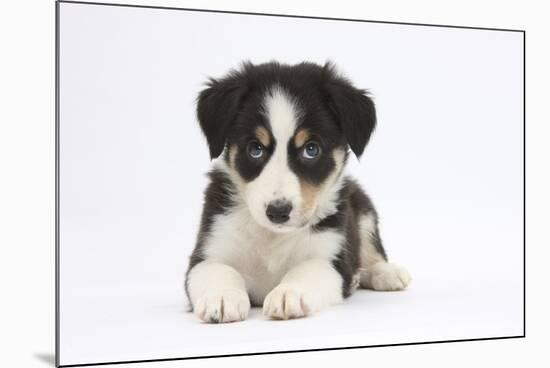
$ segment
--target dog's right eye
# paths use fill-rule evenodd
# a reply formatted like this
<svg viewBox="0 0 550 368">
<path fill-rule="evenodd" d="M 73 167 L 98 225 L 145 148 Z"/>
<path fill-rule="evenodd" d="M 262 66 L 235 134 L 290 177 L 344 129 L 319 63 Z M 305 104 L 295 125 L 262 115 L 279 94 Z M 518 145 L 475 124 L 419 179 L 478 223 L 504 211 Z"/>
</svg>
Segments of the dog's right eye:
<svg viewBox="0 0 550 368">
<path fill-rule="evenodd" d="M 261 158 L 264 154 L 265 149 L 264 148 L 259 142 L 255 141 L 252 141 L 248 143 L 247 148 L 247 153 L 250 157 L 254 159 L 258 159 Z"/>
</svg>

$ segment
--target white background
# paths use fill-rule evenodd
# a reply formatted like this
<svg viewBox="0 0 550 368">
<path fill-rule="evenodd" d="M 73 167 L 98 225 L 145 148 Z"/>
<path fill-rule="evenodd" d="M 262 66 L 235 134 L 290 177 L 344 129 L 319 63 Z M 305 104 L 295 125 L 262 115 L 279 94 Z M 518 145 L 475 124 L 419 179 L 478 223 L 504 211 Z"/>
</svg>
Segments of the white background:
<svg viewBox="0 0 550 368">
<path fill-rule="evenodd" d="M 523 35 L 518 33 L 375 24 L 67 4 L 61 4 L 60 45 L 60 193 L 60 362 L 69 364 L 392 343 L 522 335 L 523 331 L 522 226 Z M 195 120 L 195 99 L 207 75 L 220 75 L 246 58 L 258 63 L 274 58 L 284 62 L 333 60 L 359 86 L 369 88 L 377 103 L 379 128 L 360 164 L 355 161 L 349 171 L 365 185 L 379 208 L 382 232 L 390 257 L 408 266 L 415 280 L 408 292 L 388 294 L 361 292 L 345 304 L 309 318 L 284 324 L 265 321 L 255 309 L 247 322 L 220 327 L 201 324 L 185 310 L 182 287 L 184 272 L 195 241 L 209 161 L 206 145 Z"/>
<path fill-rule="evenodd" d="M 3 279 L 9 296 L 4 304 L 3 323 L 8 334 L 3 342 L 10 352 L 4 359 L 18 359 L 27 366 L 40 363 L 32 354 L 51 354 L 53 345 L 53 253 L 53 199 L 52 195 L 53 135 L 51 121 L 53 104 L 52 85 L 53 59 L 38 55 L 51 55 L 51 44 L 37 42 L 41 39 L 53 41 L 51 30 L 52 17 L 48 22 L 34 20 L 34 24 L 43 28 L 29 28 L 27 24 L 1 23 L 14 29 L 2 35 L 19 35 L 8 44 L 14 48 L 3 71 L 11 83 L 3 100 L 8 102 L 3 109 L 2 126 L 6 131 L 2 138 L 8 137 L 2 145 L 2 165 L 7 168 L 6 176 L 17 180 L 3 182 L 2 203 L 8 204 L 2 230 L 6 264 L 2 267 Z M 543 101 L 536 88 L 547 81 L 547 75 L 539 74 L 530 82 L 532 74 L 528 74 L 528 117 L 533 116 L 532 124 L 528 126 L 528 158 L 536 159 L 528 162 L 528 279 L 531 283 L 528 289 L 528 339 L 519 341 L 493 342 L 394 348 L 267 357 L 225 359 L 224 361 L 252 366 L 261 359 L 262 364 L 279 364 L 283 361 L 307 363 L 339 361 L 344 358 L 369 359 L 369 364 L 384 360 L 388 363 L 413 359 L 418 359 L 424 365 L 435 365 L 448 354 L 459 354 L 451 363 L 457 365 L 467 363 L 471 358 L 466 353 L 482 353 L 482 357 L 476 357 L 476 362 L 490 361 L 494 363 L 516 364 L 521 357 L 535 351 L 538 342 L 543 340 L 546 325 L 544 320 L 536 320 L 547 307 L 546 301 L 537 298 L 534 291 L 544 289 L 544 275 L 540 266 L 544 265 L 545 239 L 543 209 L 548 199 L 540 189 L 548 185 L 548 178 L 536 173 L 537 157 L 545 157 L 542 148 L 547 136 L 540 130 L 545 113 Z M 537 53 L 536 42 L 543 35 L 534 11 L 529 21 L 512 7 L 494 14 L 488 5 L 486 13 L 477 7 L 466 7 L 462 2 L 460 9 L 436 9 L 428 13 L 424 7 L 413 10 L 392 6 L 385 9 L 363 9 L 364 18 L 400 20 L 526 28 L 533 31 L 528 41 L 528 71 L 534 73 L 535 66 L 547 63 L 547 55 Z M 362 10 L 349 8 L 345 13 L 336 14 L 336 10 L 316 8 L 318 15 L 358 16 Z M 313 14 L 313 8 L 292 8 L 281 4 L 280 12 Z M 240 10 L 277 11 L 276 9 L 244 7 Z M 187 365 L 204 365 L 220 363 L 203 361 L 199 362 L 186 362 Z M 15 65 L 23 66 L 21 73 L 13 71 Z M 389 14 L 404 14 L 400 18 Z M 27 46 L 35 41 L 33 49 Z M 193 6 L 189 1 L 183 5 Z M 20 103 L 14 97 L 21 97 Z"/>
</svg>

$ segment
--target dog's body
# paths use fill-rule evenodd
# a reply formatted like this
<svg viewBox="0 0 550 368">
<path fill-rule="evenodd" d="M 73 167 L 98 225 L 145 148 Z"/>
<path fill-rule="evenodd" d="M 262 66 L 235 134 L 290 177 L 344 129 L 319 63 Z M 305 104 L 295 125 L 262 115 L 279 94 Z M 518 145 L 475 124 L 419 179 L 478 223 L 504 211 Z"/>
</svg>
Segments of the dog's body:
<svg viewBox="0 0 550 368">
<path fill-rule="evenodd" d="M 400 290 L 406 287 L 410 279 L 406 271 L 388 262 L 379 236 L 377 214 L 370 200 L 357 184 L 342 173 L 350 148 L 358 157 L 362 154 L 376 123 L 374 105 L 364 92 L 355 88 L 345 79 L 337 75 L 330 63 L 323 67 L 309 63 L 288 66 L 274 63 L 257 65 L 247 64 L 220 80 L 211 80 L 208 88 L 201 93 L 198 102 L 198 119 L 209 143 L 210 153 L 213 158 L 220 156 L 210 174 L 211 181 L 205 193 L 205 203 L 197 243 L 191 258 L 186 281 L 186 290 L 192 306 L 198 317 L 207 322 L 231 322 L 245 319 L 251 305 L 263 306 L 264 314 L 270 318 L 283 319 L 305 316 L 349 296 L 358 286 L 379 290 Z"/>
</svg>

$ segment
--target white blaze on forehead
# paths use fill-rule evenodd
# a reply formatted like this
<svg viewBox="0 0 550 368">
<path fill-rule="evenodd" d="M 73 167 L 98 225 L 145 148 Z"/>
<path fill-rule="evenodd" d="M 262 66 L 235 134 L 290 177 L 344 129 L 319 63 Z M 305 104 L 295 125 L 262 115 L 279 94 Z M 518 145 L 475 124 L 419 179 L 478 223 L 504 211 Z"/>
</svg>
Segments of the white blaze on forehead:
<svg viewBox="0 0 550 368">
<path fill-rule="evenodd" d="M 270 222 L 266 215 L 266 207 L 273 201 L 284 199 L 292 203 L 293 209 L 290 214 L 290 219 L 284 224 L 296 227 L 303 222 L 300 211 L 302 202 L 299 179 L 289 166 L 287 149 L 288 143 L 293 137 L 299 117 L 299 109 L 292 97 L 279 86 L 275 86 L 266 93 L 262 106 L 263 112 L 269 123 L 275 144 L 275 149 L 259 176 L 247 184 L 245 190 L 245 196 L 247 204 L 253 216 L 257 222 L 273 230 L 275 225 Z"/>
<path fill-rule="evenodd" d="M 279 145 L 283 145 L 286 150 L 286 144 L 292 137 L 296 128 L 299 117 L 299 109 L 291 96 L 279 86 L 275 86 L 266 93 L 263 106 L 265 114 L 271 127 L 272 132 L 275 139 Z"/>
</svg>

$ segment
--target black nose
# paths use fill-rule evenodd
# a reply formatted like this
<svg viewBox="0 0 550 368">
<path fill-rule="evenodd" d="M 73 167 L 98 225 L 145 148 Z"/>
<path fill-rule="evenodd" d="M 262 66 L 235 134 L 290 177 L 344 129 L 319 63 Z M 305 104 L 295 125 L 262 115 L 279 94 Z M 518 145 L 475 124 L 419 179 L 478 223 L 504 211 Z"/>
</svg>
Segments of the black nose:
<svg viewBox="0 0 550 368">
<path fill-rule="evenodd" d="M 270 221 L 277 224 L 281 224 L 289 220 L 289 215 L 292 210 L 292 205 L 289 201 L 283 200 L 277 200 L 272 202 L 268 205 L 266 210 L 266 214 Z"/>
</svg>

